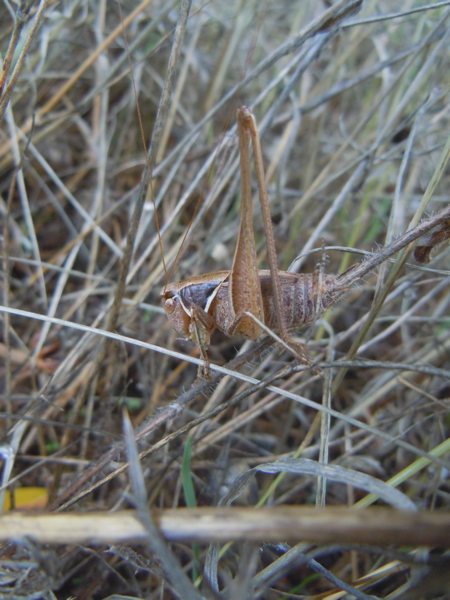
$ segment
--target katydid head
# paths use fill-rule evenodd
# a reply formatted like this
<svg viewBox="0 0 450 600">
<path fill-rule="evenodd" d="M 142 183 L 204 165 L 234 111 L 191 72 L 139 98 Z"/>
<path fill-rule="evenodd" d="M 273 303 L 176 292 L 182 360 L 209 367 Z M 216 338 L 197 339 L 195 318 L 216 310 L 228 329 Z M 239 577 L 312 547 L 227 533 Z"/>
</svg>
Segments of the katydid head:
<svg viewBox="0 0 450 600">
<path fill-rule="evenodd" d="M 190 338 L 190 327 L 191 315 L 189 310 L 183 303 L 177 284 L 170 284 L 165 286 L 161 293 L 161 300 L 164 311 L 171 325 L 175 331 L 186 338 Z"/>
</svg>

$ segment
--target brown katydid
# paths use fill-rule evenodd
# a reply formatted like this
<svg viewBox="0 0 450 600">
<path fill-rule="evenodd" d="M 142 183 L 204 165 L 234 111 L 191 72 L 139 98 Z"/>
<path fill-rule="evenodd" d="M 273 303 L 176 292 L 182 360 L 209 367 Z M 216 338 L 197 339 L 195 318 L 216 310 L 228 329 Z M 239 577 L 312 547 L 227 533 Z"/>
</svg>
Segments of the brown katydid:
<svg viewBox="0 0 450 600">
<path fill-rule="evenodd" d="M 229 336 L 239 334 L 251 339 L 257 339 L 263 332 L 262 324 L 279 335 L 302 360 L 306 360 L 303 347 L 289 338 L 289 331 L 311 322 L 336 300 L 336 295 L 330 292 L 336 285 L 336 276 L 318 273 L 302 274 L 279 271 L 268 198 L 266 189 L 262 155 L 257 126 L 253 115 L 247 107 L 240 107 L 237 112 L 237 121 L 240 157 L 241 195 L 240 203 L 240 227 L 231 269 L 203 274 L 184 281 L 166 285 L 162 292 L 163 307 L 174 329 L 197 344 L 204 358 L 212 333 L 217 329 Z M 250 172 L 249 141 L 252 145 L 259 196 L 266 239 L 270 270 L 258 270 L 253 223 L 253 214 Z"/>
</svg>

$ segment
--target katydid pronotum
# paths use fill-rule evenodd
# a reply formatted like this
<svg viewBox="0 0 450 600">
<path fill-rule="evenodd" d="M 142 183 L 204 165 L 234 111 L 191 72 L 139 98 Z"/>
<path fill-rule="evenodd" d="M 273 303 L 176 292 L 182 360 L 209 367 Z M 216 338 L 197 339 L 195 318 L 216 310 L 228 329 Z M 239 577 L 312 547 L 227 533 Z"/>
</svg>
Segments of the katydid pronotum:
<svg viewBox="0 0 450 600">
<path fill-rule="evenodd" d="M 240 226 L 231 269 L 202 274 L 183 281 L 166 285 L 161 294 L 164 311 L 176 331 L 196 344 L 205 360 L 211 336 L 216 329 L 228 336 L 239 334 L 251 339 L 257 339 L 265 329 L 277 333 L 301 360 L 308 362 L 303 346 L 293 341 L 289 336 L 289 332 L 312 322 L 339 299 L 353 284 L 401 249 L 425 234 L 435 231 L 427 237 L 427 248 L 449 238 L 450 222 L 450 207 L 406 232 L 389 245 L 339 275 L 325 274 L 319 270 L 313 273 L 294 273 L 278 270 L 278 265 L 266 186 L 260 142 L 255 120 L 248 107 L 240 107 L 237 112 L 237 119 L 240 155 L 241 196 L 240 215 Z M 253 213 L 250 174 L 249 139 L 252 146 L 270 270 L 258 270 L 253 225 Z"/>
</svg>

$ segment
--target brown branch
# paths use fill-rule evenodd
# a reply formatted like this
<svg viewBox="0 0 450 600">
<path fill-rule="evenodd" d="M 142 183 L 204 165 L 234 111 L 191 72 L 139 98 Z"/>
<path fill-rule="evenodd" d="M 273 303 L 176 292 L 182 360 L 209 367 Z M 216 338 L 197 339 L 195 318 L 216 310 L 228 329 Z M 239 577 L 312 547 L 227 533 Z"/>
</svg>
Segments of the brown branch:
<svg viewBox="0 0 450 600">
<path fill-rule="evenodd" d="M 153 517 L 163 536 L 170 542 L 219 542 L 243 540 L 256 542 L 267 541 L 276 542 L 280 540 L 294 542 L 299 540 L 322 544 L 331 543 L 335 544 L 358 543 L 376 545 L 450 546 L 450 512 L 401 511 L 378 507 L 358 510 L 346 507 L 328 507 L 323 509 L 301 506 L 279 506 L 270 508 L 212 507 L 172 509 L 153 511 Z M 145 542 L 147 533 L 134 511 L 121 511 L 114 513 L 97 512 L 86 514 L 32 514 L 10 513 L 0 517 L 0 541 L 30 537 L 41 543 L 66 544 L 108 544 Z"/>
<path fill-rule="evenodd" d="M 401 235 L 389 245 L 376 252 L 371 256 L 352 266 L 343 273 L 337 277 L 336 288 L 343 291 L 371 272 L 377 267 L 396 253 L 405 248 L 414 241 L 437 228 L 442 234 L 441 227 L 448 227 L 450 216 L 450 205 L 440 212 L 427 220 L 424 220 L 415 227 Z"/>
</svg>

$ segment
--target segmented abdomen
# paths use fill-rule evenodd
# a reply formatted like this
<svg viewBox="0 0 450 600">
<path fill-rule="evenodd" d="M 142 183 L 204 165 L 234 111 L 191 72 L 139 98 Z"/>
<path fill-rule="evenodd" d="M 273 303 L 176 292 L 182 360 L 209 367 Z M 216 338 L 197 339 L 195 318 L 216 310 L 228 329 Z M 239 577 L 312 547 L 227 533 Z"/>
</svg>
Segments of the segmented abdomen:
<svg viewBox="0 0 450 600">
<path fill-rule="evenodd" d="M 336 276 L 323 274 L 319 272 L 310 274 L 298 274 L 286 272 L 280 272 L 281 300 L 284 316 L 284 323 L 288 329 L 295 329 L 312 322 L 337 300 L 342 293 L 338 288 Z M 229 289 L 229 283 L 225 282 L 220 287 L 212 304 L 210 313 L 213 317 L 219 329 L 230 336 L 235 316 L 230 306 Z M 264 270 L 259 272 L 264 309 L 264 316 L 265 324 L 276 332 L 279 328 L 279 319 L 275 312 L 273 297 L 272 279 L 269 271 Z"/>
<path fill-rule="evenodd" d="M 320 272 L 309 274 L 299 274 L 280 272 L 281 296 L 285 324 L 288 329 L 299 328 L 314 321 L 330 306 L 336 301 L 337 297 L 334 291 L 336 279 L 335 275 L 326 275 Z M 271 279 L 269 274 L 267 280 L 265 276 L 261 278 L 261 284 L 263 295 L 266 324 L 276 331 L 279 323 L 274 307 Z"/>
</svg>

